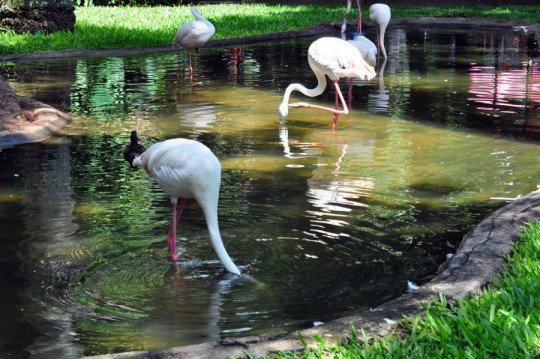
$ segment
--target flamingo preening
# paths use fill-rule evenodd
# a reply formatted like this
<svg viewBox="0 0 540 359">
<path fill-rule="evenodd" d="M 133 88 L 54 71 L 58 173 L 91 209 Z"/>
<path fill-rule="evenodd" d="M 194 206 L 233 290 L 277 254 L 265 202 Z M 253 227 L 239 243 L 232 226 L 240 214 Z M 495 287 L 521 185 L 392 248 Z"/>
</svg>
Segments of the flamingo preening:
<svg viewBox="0 0 540 359">
<path fill-rule="evenodd" d="M 217 211 L 221 178 L 221 165 L 219 161 L 209 148 L 197 141 L 181 138 L 176 138 L 153 144 L 145 151 L 136 155 L 129 164 L 135 167 L 142 167 L 158 184 L 164 192 L 170 196 L 172 212 L 172 226 L 167 238 L 171 258 L 173 262 L 178 262 L 178 257 L 176 246 L 176 228 L 187 199 L 195 199 L 201 207 L 204 213 L 212 244 L 216 253 L 227 271 L 236 274 L 241 273 L 226 251 L 220 234 Z"/>
<path fill-rule="evenodd" d="M 333 112 L 333 129 L 335 129 L 337 124 L 338 116 L 348 114 L 349 110 L 346 104 L 338 84 L 339 79 L 345 77 L 371 80 L 376 75 L 374 67 L 366 63 L 357 49 L 347 41 L 338 38 L 328 37 L 323 37 L 313 42 L 308 49 L 308 62 L 318 81 L 317 87 L 309 89 L 300 84 L 296 83 L 291 84 L 286 88 L 282 102 L 279 107 L 279 112 L 280 120 L 283 121 L 288 114 L 288 107 L 311 107 Z M 302 102 L 292 104 L 288 104 L 290 96 L 293 91 L 298 91 L 307 96 L 314 97 L 322 94 L 326 86 L 326 76 L 327 76 L 333 81 L 335 88 L 335 109 Z M 344 109 L 339 111 L 339 99 Z M 351 95 L 351 84 L 349 87 L 349 98 Z"/>
<path fill-rule="evenodd" d="M 139 138 L 137 133 L 136 131 L 132 131 L 130 135 L 130 143 L 125 149 L 123 152 L 123 156 L 125 160 L 129 162 L 129 163 L 132 168 L 137 168 L 132 165 L 132 163 L 134 158 L 145 151 L 145 147 L 142 145 L 138 143 Z"/>
<path fill-rule="evenodd" d="M 192 54 L 192 50 L 197 50 L 201 47 L 215 34 L 215 28 L 211 22 L 210 22 L 201 15 L 195 7 L 192 7 L 191 12 L 196 19 L 189 21 L 181 26 L 178 30 L 174 38 L 173 45 L 175 47 L 189 49 L 189 55 L 190 80 L 193 80 Z"/>
</svg>

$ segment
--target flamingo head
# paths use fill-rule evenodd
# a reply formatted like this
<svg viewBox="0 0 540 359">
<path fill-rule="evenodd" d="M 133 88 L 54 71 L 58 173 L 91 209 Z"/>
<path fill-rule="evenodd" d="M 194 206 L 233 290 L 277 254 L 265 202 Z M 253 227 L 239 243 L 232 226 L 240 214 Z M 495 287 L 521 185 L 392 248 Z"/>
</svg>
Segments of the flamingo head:
<svg viewBox="0 0 540 359">
<path fill-rule="evenodd" d="M 137 167 L 135 164 L 135 159 L 142 154 L 145 150 L 144 146 L 138 143 L 139 138 L 136 131 L 132 131 L 130 137 L 130 144 L 127 145 L 123 152 L 123 156 L 126 161 L 130 164 L 131 168 L 136 169 Z"/>
</svg>

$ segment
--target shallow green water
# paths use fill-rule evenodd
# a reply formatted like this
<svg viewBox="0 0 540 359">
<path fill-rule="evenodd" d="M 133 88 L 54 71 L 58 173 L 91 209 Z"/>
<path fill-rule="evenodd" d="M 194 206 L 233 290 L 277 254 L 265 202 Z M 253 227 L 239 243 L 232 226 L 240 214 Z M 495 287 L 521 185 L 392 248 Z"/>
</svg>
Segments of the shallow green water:
<svg viewBox="0 0 540 359">
<path fill-rule="evenodd" d="M 514 197 L 535 190 L 540 172 L 536 128 L 539 117 L 540 79 L 538 65 L 523 65 L 530 57 L 517 34 L 438 32 L 393 28 L 388 39 L 389 58 L 382 75 L 369 82 L 355 82 L 352 114 L 340 118 L 337 131 L 331 132 L 331 115 L 311 109 L 291 109 L 286 123 L 278 123 L 277 108 L 286 85 L 294 81 L 313 87 L 316 82 L 305 60 L 309 40 L 260 44 L 237 49 L 206 49 L 196 56 L 195 82 L 189 85 L 185 53 L 134 57 L 3 64 L 0 72 L 17 92 L 68 111 L 75 118 L 62 135 L 42 143 L 3 149 L 0 153 L 0 233 L 2 245 L 0 281 L 6 292 L 0 303 L 2 314 L 11 325 L 0 330 L 0 356 L 55 358 L 157 348 L 205 342 L 231 336 L 295 330 L 375 306 L 406 291 L 407 279 L 420 283 L 430 280 L 448 253 L 454 252 L 465 232 L 504 202 L 491 197 Z M 249 278 L 236 278 L 225 274 L 211 247 L 201 210 L 190 201 L 179 226 L 180 266 L 172 269 L 167 257 L 166 237 L 170 220 L 169 200 L 143 171 L 131 171 L 120 156 L 132 129 L 138 130 L 145 145 L 171 137 L 188 137 L 206 143 L 221 160 L 223 168 L 220 204 L 220 226 L 227 250 Z M 331 90 L 310 101 L 330 106 L 334 98 Z"/>
</svg>

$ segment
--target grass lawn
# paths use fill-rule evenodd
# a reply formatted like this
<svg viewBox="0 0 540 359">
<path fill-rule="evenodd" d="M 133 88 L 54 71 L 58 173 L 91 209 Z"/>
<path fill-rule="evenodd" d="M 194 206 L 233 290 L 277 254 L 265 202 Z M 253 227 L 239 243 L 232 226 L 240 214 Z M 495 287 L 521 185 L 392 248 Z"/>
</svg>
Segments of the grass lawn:
<svg viewBox="0 0 540 359">
<path fill-rule="evenodd" d="M 0 31 L 0 55 L 10 55 L 52 50 L 133 48 L 148 47 L 172 44 L 172 40 L 179 26 L 193 17 L 188 6 L 175 7 L 80 7 L 76 9 L 76 24 L 74 33 L 61 32 L 49 35 L 38 34 L 34 35 L 17 35 L 10 31 Z M 253 4 L 222 4 L 218 5 L 203 5 L 198 7 L 203 16 L 207 17 L 216 26 L 216 33 L 212 39 L 224 39 L 294 30 L 342 20 L 345 6 L 297 6 Z M 489 7 L 453 7 L 447 8 L 425 7 L 397 7 L 392 9 L 393 18 L 438 16 L 436 17 L 475 17 L 512 20 L 523 22 L 540 22 L 540 6 Z M 347 19 L 353 20 L 357 17 L 354 9 Z M 363 18 L 368 19 L 368 8 L 363 8 Z"/>
</svg>

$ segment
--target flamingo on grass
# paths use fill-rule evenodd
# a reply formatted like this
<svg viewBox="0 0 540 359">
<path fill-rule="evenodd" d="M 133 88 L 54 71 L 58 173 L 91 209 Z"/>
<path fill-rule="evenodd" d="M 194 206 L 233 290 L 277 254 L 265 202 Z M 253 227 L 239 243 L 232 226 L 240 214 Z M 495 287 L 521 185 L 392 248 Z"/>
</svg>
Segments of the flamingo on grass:
<svg viewBox="0 0 540 359">
<path fill-rule="evenodd" d="M 215 33 L 215 28 L 212 23 L 203 17 L 195 7 L 192 7 L 191 12 L 196 19 L 189 21 L 181 26 L 174 37 L 173 46 L 182 49 L 189 49 L 189 55 L 190 81 L 194 80 L 193 79 L 192 54 L 192 50 L 199 51 L 199 48 L 203 46 Z"/>
<path fill-rule="evenodd" d="M 132 155 L 127 159 L 133 167 L 142 167 L 158 184 L 164 192 L 170 196 L 172 212 L 172 222 L 171 229 L 167 237 L 168 245 L 171 259 L 175 264 L 179 259 L 176 248 L 177 224 L 180 218 L 187 199 L 195 199 L 203 210 L 211 240 L 214 249 L 226 270 L 234 274 L 241 274 L 239 270 L 230 257 L 225 248 L 220 234 L 217 211 L 221 178 L 221 165 L 219 161 L 209 148 L 197 141 L 181 138 L 175 138 L 153 144 L 143 152 L 138 154 L 134 151 L 128 151 Z"/>
<path fill-rule="evenodd" d="M 366 63 L 357 49 L 347 41 L 338 38 L 328 37 L 323 37 L 313 42 L 308 49 L 308 62 L 318 81 L 317 87 L 309 89 L 300 84 L 296 83 L 291 84 L 286 88 L 282 102 L 279 107 L 279 112 L 280 120 L 283 121 L 288 114 L 288 107 L 310 107 L 325 110 L 333 113 L 333 123 L 332 130 L 336 129 L 338 117 L 349 113 L 349 110 L 341 92 L 338 82 L 340 78 L 355 78 L 371 80 L 376 75 L 374 67 Z M 301 102 L 289 104 L 289 99 L 293 91 L 298 91 L 307 96 L 312 97 L 316 97 L 323 93 L 326 87 L 326 75 L 331 79 L 335 87 L 335 109 L 332 108 Z M 350 99 L 352 95 L 352 87 L 350 83 L 348 95 Z M 344 110 L 339 109 L 340 100 Z"/>
</svg>

